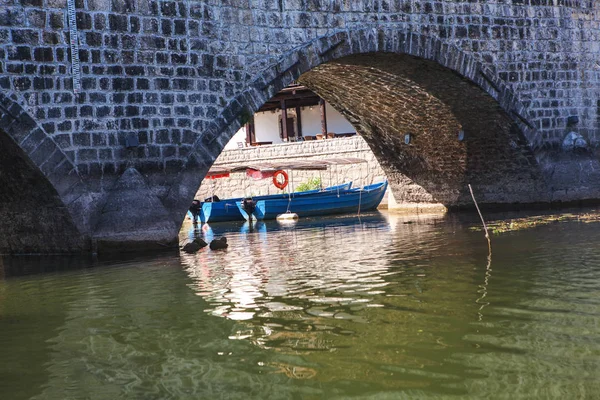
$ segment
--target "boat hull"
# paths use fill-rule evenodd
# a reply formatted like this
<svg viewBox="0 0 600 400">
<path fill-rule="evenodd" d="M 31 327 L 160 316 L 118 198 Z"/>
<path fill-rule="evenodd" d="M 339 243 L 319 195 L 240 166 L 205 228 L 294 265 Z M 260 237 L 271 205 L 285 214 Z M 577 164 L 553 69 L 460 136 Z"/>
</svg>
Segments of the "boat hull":
<svg viewBox="0 0 600 400">
<path fill-rule="evenodd" d="M 212 222 L 210 223 L 233 221 L 243 221 L 244 219 L 240 213 L 236 203 L 239 199 L 229 199 L 217 202 L 209 202 L 203 203 L 202 208 L 201 219 L 203 223 Z"/>
<path fill-rule="evenodd" d="M 299 217 L 305 217 L 349 213 L 364 212 L 370 210 L 376 209 L 382 200 L 387 188 L 387 181 L 377 184 L 371 185 L 361 189 L 352 189 L 335 192 L 323 192 L 314 196 L 300 196 L 282 199 L 269 199 L 256 201 L 256 208 L 252 216 L 257 220 L 262 220 L 275 219 L 278 215 L 291 212 L 298 214 Z M 238 208 L 247 220 L 248 216 L 241 207 L 241 202 L 238 202 Z"/>
<path fill-rule="evenodd" d="M 200 223 L 210 223 L 234 221 L 242 221 L 247 220 L 247 214 L 238 207 L 236 203 L 241 202 L 243 198 L 234 198 L 230 199 L 226 199 L 216 202 L 203 202 L 199 216 Z M 317 195 L 328 192 L 338 192 L 347 190 L 351 188 L 353 182 L 348 182 L 339 185 L 326 188 L 324 191 L 314 190 L 292 193 L 292 197 L 299 197 Z M 288 199 L 289 194 L 275 194 L 269 195 L 257 196 L 253 198 L 255 201 L 264 200 L 277 200 Z M 191 214 L 188 210 L 188 215 L 192 218 Z"/>
</svg>

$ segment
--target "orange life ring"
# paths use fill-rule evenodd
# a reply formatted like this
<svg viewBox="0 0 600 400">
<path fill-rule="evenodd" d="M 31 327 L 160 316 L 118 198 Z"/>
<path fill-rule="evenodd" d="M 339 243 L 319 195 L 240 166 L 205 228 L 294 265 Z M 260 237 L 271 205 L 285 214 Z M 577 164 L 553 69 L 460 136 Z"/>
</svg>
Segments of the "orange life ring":
<svg viewBox="0 0 600 400">
<path fill-rule="evenodd" d="M 274 173 L 273 178 L 273 184 L 279 189 L 283 190 L 288 184 L 288 175 L 285 171 L 281 170 L 278 170 Z M 283 176 L 283 182 L 279 182 L 278 178 L 279 174 Z"/>
</svg>

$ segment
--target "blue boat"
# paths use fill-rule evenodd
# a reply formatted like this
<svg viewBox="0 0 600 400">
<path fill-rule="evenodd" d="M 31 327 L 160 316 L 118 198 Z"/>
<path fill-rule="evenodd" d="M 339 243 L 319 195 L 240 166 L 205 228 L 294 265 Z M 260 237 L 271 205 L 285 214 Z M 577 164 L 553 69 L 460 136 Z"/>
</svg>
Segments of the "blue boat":
<svg viewBox="0 0 600 400">
<path fill-rule="evenodd" d="M 203 202 L 199 216 L 200 223 L 206 223 L 210 221 L 211 223 L 233 221 L 244 221 L 246 219 L 239 210 L 237 203 L 241 203 L 244 198 L 232 198 L 214 202 Z M 339 185 L 328 187 L 322 190 L 317 189 L 299 192 L 295 192 L 290 194 L 278 194 L 258 196 L 253 197 L 254 201 L 279 200 L 283 200 L 287 201 L 290 196 L 294 198 L 335 193 L 340 193 L 351 189 L 352 181 Z M 188 210 L 188 217 L 193 218 L 192 214 Z"/>
<path fill-rule="evenodd" d="M 203 202 L 198 217 L 199 222 L 206 223 L 210 220 L 210 222 L 244 221 L 245 220 L 237 208 L 236 202 L 242 200 L 242 198 L 232 198 L 216 202 Z M 193 217 L 192 213 L 188 210 L 187 214 L 191 220 Z"/>
<path fill-rule="evenodd" d="M 327 192 L 314 196 L 286 196 L 283 198 L 276 198 L 255 200 L 256 207 L 253 213 L 253 217 L 257 220 L 261 220 L 276 219 L 278 215 L 288 213 L 295 213 L 300 217 L 360 212 L 376 209 L 382 200 L 388 185 L 387 181 L 386 181 L 359 188 Z M 248 221 L 249 216 L 242 207 L 242 201 L 235 202 L 241 214 Z"/>
<path fill-rule="evenodd" d="M 202 203 L 202 208 L 199 217 L 202 223 L 212 222 L 240 221 L 244 220 L 237 207 L 236 202 L 243 200 L 240 198 L 233 199 L 227 199 L 216 202 L 206 202 Z"/>
</svg>

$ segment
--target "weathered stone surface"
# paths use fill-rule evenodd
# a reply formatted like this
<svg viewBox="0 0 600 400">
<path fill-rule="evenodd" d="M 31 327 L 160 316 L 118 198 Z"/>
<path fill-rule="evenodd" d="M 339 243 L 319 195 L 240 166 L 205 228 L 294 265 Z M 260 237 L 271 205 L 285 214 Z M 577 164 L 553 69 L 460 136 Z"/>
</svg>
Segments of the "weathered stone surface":
<svg viewBox="0 0 600 400">
<path fill-rule="evenodd" d="M 476 87 L 435 63 L 413 57 L 388 54 L 369 54 L 342 58 L 322 65 L 302 75 L 299 80 L 325 98 L 352 122 L 365 139 L 381 164 L 384 171 L 390 178 L 392 189 L 398 202 L 438 202 L 450 208 L 472 204 L 467 187 L 468 183 L 478 189 L 478 200 L 485 203 L 529 202 L 544 201 L 543 193 L 547 193 L 542 177 L 526 139 L 508 115 L 498 108 L 496 101 Z M 423 189 L 418 197 L 403 184 L 407 178 Z M 464 131 L 464 139 L 460 141 L 457 134 Z M 404 142 L 407 134 L 411 137 L 409 145 Z"/>
<path fill-rule="evenodd" d="M 0 187 L 0 254 L 70 253 L 84 252 L 89 249 L 89 241 L 79 231 L 60 196 L 39 170 L 35 168 L 22 150 L 0 129 Z"/>
<path fill-rule="evenodd" d="M 51 26 L 59 31 L 53 42 L 41 45 L 47 23 L 36 22 L 40 15 L 48 15 L 49 24 L 65 12 L 65 0 L 52 0 L 38 6 L 26 0 L 20 0 L 5 6 L 0 21 L 0 32 L 6 32 L 7 40 L 1 40 L 0 72 L 10 79 L 8 90 L 14 90 L 31 105 L 31 115 L 47 115 L 37 121 L 53 131 L 76 132 L 87 122 L 86 130 L 110 136 L 125 131 L 150 130 L 150 144 L 177 144 L 174 135 L 193 123 L 188 115 L 175 112 L 180 107 L 195 103 L 202 125 L 211 124 L 227 106 L 242 98 L 250 87 L 258 87 L 259 101 L 241 100 L 241 107 L 258 108 L 268 95 L 310 68 L 341 56 L 369 51 L 403 53 L 434 60 L 474 81 L 507 108 L 512 100 L 519 102 L 515 111 L 532 125 L 543 141 L 560 142 L 569 116 L 579 116 L 581 133 L 596 141 L 596 97 L 598 81 L 593 57 L 600 49 L 596 35 L 600 6 L 595 3 L 590 6 L 577 2 L 555 5 L 535 5 L 514 1 L 501 5 L 456 1 L 433 1 L 423 4 L 414 0 L 402 0 L 381 5 L 378 0 L 355 2 L 336 2 L 320 7 L 316 3 L 284 1 L 276 10 L 264 2 L 251 1 L 233 6 L 226 2 L 201 3 L 91 0 L 78 5 L 77 16 L 84 90 L 79 96 L 63 96 L 71 90 L 70 68 L 65 53 L 69 49 L 65 26 Z M 71 112 L 66 122 L 47 117 L 50 108 L 59 109 L 75 106 L 88 109 L 81 119 Z M 146 109 L 147 128 L 135 128 L 134 118 L 139 114 L 139 98 L 155 107 Z M 59 76 L 39 76 L 43 69 L 57 67 L 57 63 L 65 69 Z M 155 138 L 160 129 L 170 132 L 168 143 L 158 143 Z M 77 160 L 84 172 L 94 160 L 83 157 Z M 101 163 L 118 163 L 122 156 L 115 151 L 111 159 L 103 159 Z M 161 156 L 144 152 L 143 159 L 162 161 Z M 63 148 L 68 151 L 77 151 L 82 146 L 74 143 Z M 10 70 L 14 66 L 24 67 L 22 61 L 28 61 L 29 70 Z M 30 17 L 32 23 L 24 28 L 24 19 Z M 43 99 L 42 93 L 48 94 L 53 101 Z M 178 153 L 168 157 L 186 158 Z"/>
<path fill-rule="evenodd" d="M 94 231 L 93 238 L 98 241 L 100 247 L 103 243 L 120 242 L 129 244 L 132 250 L 148 246 L 152 243 L 167 246 L 171 245 L 178 232 L 179 227 L 172 221 L 169 213 L 149 187 L 143 176 L 134 168 L 130 167 L 124 172 L 116 183 L 101 212 L 100 219 Z"/>
<path fill-rule="evenodd" d="M 588 145 L 586 141 L 583 136 L 575 132 L 571 131 L 565 137 L 562 142 L 561 146 L 562 150 L 566 152 L 575 151 L 583 151 L 587 149 Z"/>
</svg>

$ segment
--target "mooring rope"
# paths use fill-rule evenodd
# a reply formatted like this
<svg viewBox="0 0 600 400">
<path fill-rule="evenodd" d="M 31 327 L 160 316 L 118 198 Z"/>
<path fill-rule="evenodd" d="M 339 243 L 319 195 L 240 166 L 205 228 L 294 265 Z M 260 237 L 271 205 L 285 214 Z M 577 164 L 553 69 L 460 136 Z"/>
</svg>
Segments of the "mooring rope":
<svg viewBox="0 0 600 400">
<path fill-rule="evenodd" d="M 290 213 L 290 209 L 291 201 L 292 196 L 291 189 L 293 185 L 293 174 L 291 170 L 290 169 L 291 183 L 290 189 L 288 192 L 288 203 L 286 213 Z"/>
</svg>

